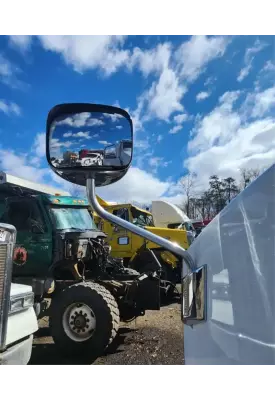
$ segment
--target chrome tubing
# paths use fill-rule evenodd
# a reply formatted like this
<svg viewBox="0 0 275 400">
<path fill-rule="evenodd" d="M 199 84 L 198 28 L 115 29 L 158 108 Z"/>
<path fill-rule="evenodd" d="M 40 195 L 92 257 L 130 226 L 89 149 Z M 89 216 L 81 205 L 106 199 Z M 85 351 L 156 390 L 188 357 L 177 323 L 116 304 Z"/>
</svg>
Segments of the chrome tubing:
<svg viewBox="0 0 275 400">
<path fill-rule="evenodd" d="M 108 221 L 132 232 L 154 243 L 179 256 L 187 265 L 191 271 L 195 271 L 196 267 L 192 258 L 189 253 L 176 243 L 172 243 L 172 242 L 135 225 L 112 214 L 105 210 L 98 202 L 96 197 L 95 186 L 95 180 L 92 178 L 88 178 L 86 185 L 87 197 L 90 203 L 94 210 L 99 216 Z"/>
</svg>

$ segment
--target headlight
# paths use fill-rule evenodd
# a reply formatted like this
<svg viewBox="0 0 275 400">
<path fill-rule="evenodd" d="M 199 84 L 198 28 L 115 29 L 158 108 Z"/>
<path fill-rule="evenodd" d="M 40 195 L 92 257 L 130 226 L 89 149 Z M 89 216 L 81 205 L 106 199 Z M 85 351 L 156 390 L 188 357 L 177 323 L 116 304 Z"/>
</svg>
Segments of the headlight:
<svg viewBox="0 0 275 400">
<path fill-rule="evenodd" d="M 21 311 L 28 308 L 33 307 L 34 303 L 34 295 L 33 293 L 29 293 L 21 296 L 11 297 L 10 302 L 10 307 L 9 314 L 10 314 Z"/>
</svg>

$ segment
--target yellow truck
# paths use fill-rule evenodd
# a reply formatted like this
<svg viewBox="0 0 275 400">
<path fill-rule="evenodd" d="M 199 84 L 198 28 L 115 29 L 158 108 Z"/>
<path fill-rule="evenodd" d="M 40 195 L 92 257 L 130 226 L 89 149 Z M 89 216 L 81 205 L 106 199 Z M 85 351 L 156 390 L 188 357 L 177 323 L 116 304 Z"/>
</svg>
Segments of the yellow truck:
<svg viewBox="0 0 275 400">
<path fill-rule="evenodd" d="M 178 260 L 177 257 L 154 243 L 146 240 L 142 237 L 134 234 L 101 218 L 90 207 L 90 211 L 97 225 L 108 237 L 107 241 L 111 247 L 111 257 L 123 259 L 124 265 L 140 272 L 150 271 L 154 271 L 161 265 L 162 274 L 161 276 L 162 280 L 172 283 L 172 285 L 166 284 L 167 291 L 171 287 L 180 282 L 181 272 L 181 264 Z M 145 229 L 157 235 L 176 243 L 186 250 L 190 245 L 186 229 L 172 229 L 154 226 L 154 220 L 151 213 L 128 203 L 122 204 L 116 204 L 108 203 L 97 195 L 97 199 L 101 206 L 114 215 L 119 217 Z"/>
</svg>

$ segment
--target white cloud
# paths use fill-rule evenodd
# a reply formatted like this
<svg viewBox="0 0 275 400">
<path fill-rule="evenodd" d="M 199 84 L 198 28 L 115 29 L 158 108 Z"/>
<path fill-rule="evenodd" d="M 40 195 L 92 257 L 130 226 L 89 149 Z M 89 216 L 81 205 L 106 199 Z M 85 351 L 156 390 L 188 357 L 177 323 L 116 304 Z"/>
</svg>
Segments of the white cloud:
<svg viewBox="0 0 275 400">
<path fill-rule="evenodd" d="M 148 139 L 139 139 L 134 142 L 134 149 L 142 150 L 146 149 L 150 147 L 150 143 L 149 143 Z"/>
<path fill-rule="evenodd" d="M 110 145 L 112 144 L 106 141 L 98 141 L 98 143 L 105 145 L 105 146 Z"/>
<path fill-rule="evenodd" d="M 258 39 L 257 38 L 254 44 L 251 48 L 246 49 L 245 56 L 245 61 L 247 61 L 248 62 L 253 56 L 254 55 L 263 50 L 267 45 L 266 43 L 262 42 Z"/>
<path fill-rule="evenodd" d="M 87 112 L 81 112 L 83 113 L 78 113 L 73 115 L 73 116 L 54 122 L 53 126 L 63 125 L 67 125 L 73 127 L 78 128 L 86 126 L 86 127 L 90 126 L 100 126 L 104 125 L 104 122 L 100 119 L 91 117 L 91 113 Z"/>
<path fill-rule="evenodd" d="M 188 144 L 189 157 L 184 162 L 184 166 L 198 175 L 198 185 L 206 186 L 210 175 L 216 174 L 222 177 L 231 176 L 237 178 L 239 177 L 239 169 L 243 167 L 260 167 L 269 165 L 275 161 L 275 117 L 265 117 L 266 112 L 274 103 L 274 87 L 267 90 L 259 93 L 250 93 L 241 106 L 235 106 L 236 101 L 241 99 L 239 91 L 235 92 L 227 92 L 220 97 L 219 104 L 207 115 L 201 118 L 196 121 L 193 136 Z M 258 120 L 252 120 L 251 116 L 258 117 Z"/>
<path fill-rule="evenodd" d="M 64 180 L 55 174 L 49 167 L 43 168 L 39 168 L 40 157 L 30 157 L 29 153 L 28 155 L 19 154 L 11 149 L 0 149 L 0 169 L 12 175 L 35 182 L 45 184 L 49 184 L 52 186 L 56 186 L 57 189 L 62 189 L 70 192 L 72 189 L 72 184 Z"/>
<path fill-rule="evenodd" d="M 179 132 L 183 127 L 182 125 L 177 125 L 175 126 L 171 129 L 169 131 L 170 134 L 174 134 Z"/>
<path fill-rule="evenodd" d="M 111 114 L 105 113 L 104 116 L 105 118 L 109 118 L 113 121 L 111 122 L 117 122 L 121 119 L 125 117 L 120 114 Z"/>
<path fill-rule="evenodd" d="M 141 116 L 145 102 L 145 95 L 141 95 L 137 100 L 138 101 L 137 105 L 137 108 L 134 110 L 133 111 L 128 108 L 129 107 L 125 108 L 131 117 L 133 124 L 133 126 L 134 138 L 136 134 L 139 131 L 143 130 L 143 117 Z"/>
<path fill-rule="evenodd" d="M 126 37 L 121 36 L 93 35 L 62 35 L 58 36 L 54 35 L 46 35 L 44 36 L 39 36 L 41 42 L 44 48 L 57 53 L 61 55 L 66 63 L 73 66 L 76 71 L 81 73 L 87 70 L 99 68 L 107 75 L 111 75 L 112 73 L 116 72 L 118 68 L 126 63 L 129 58 L 129 51 L 120 49 Z"/>
<path fill-rule="evenodd" d="M 70 137 L 77 138 L 84 138 L 81 140 L 85 139 L 89 139 L 91 138 L 90 133 L 89 131 L 80 131 L 75 133 L 71 132 L 67 132 L 63 134 L 63 137 L 66 138 Z M 98 134 L 94 135 L 91 137 L 98 137 Z"/>
<path fill-rule="evenodd" d="M 58 139 L 51 139 L 50 146 L 51 149 L 53 149 L 61 147 L 62 144 L 61 143 Z"/>
<path fill-rule="evenodd" d="M 183 127 L 182 123 L 186 121 L 190 118 L 186 113 L 182 113 L 182 114 L 175 115 L 173 119 L 176 124 L 173 128 L 169 130 L 169 133 L 172 134 L 178 133 Z"/>
<path fill-rule="evenodd" d="M 29 156 L 21 156 L 17 154 L 11 149 L 5 150 L 0 150 L 0 161 L 1 169 L 8 173 L 19 177 L 25 179 L 30 180 L 41 183 L 49 172 L 49 169 L 45 168 L 41 169 L 33 167 L 34 166 L 29 165 Z"/>
<path fill-rule="evenodd" d="M 45 133 L 38 133 L 35 138 L 34 141 L 33 150 L 37 157 L 40 158 L 45 157 L 46 151 L 46 137 Z"/>
<path fill-rule="evenodd" d="M 210 96 L 210 92 L 203 91 L 199 93 L 198 93 L 196 97 L 196 101 L 198 101 L 196 102 L 204 100 Z"/>
<path fill-rule="evenodd" d="M 16 89 L 24 89 L 26 86 L 26 84 L 19 80 L 18 76 L 21 72 L 20 68 L 15 65 L 8 60 L 1 54 L 0 55 L 0 81 L 4 84 Z"/>
<path fill-rule="evenodd" d="M 153 73 L 157 78 L 145 92 L 138 97 L 137 108 L 130 113 L 133 119 L 134 128 L 135 132 L 143 129 L 143 123 L 152 119 L 157 118 L 168 122 L 172 113 L 183 111 L 181 102 L 186 90 L 186 84 L 194 81 L 205 70 L 208 63 L 216 58 L 221 57 L 225 52 L 229 39 L 224 37 L 192 36 L 190 40 L 185 41 L 175 50 L 170 42 L 159 44 L 154 48 L 145 50 L 136 47 L 132 50 L 126 50 L 122 48 L 125 40 L 125 36 L 56 36 L 39 36 L 43 47 L 48 50 L 56 52 L 61 55 L 68 65 L 72 65 L 75 70 L 81 73 L 89 69 L 100 69 L 107 75 L 114 73 L 121 67 L 127 67 L 129 71 L 138 68 L 145 77 Z"/>
<path fill-rule="evenodd" d="M 263 117 L 264 115 L 275 107 L 275 86 L 274 86 L 262 91 L 257 91 L 253 93 L 249 93 L 247 96 L 243 107 L 247 117 L 251 117 L 255 118 L 259 117 Z"/>
<path fill-rule="evenodd" d="M 158 168 L 162 167 L 166 167 L 173 161 L 165 161 L 163 157 L 150 157 L 148 163 L 150 166 L 151 167 L 153 168 L 152 171 L 154 174 L 157 173 Z"/>
<path fill-rule="evenodd" d="M 135 121 L 135 130 L 141 130 L 143 126 L 143 122 L 156 118 L 169 122 L 170 115 L 176 111 L 180 112 L 183 111 L 182 101 L 183 97 L 187 90 L 187 85 L 196 80 L 200 74 L 204 72 L 208 63 L 218 57 L 223 56 L 229 41 L 229 38 L 219 37 L 194 36 L 189 40 L 184 42 L 176 50 L 172 52 L 172 46 L 168 43 L 163 44 L 152 50 L 136 50 L 131 60 L 132 64 L 136 64 L 141 70 L 145 76 L 153 72 L 159 76 L 143 94 L 138 99 L 138 105 L 134 115 Z"/>
<path fill-rule="evenodd" d="M 159 134 L 161 135 L 158 135 L 156 139 L 158 143 L 162 141 L 163 137 L 163 135 Z"/>
<path fill-rule="evenodd" d="M 2 99 L 1 101 L 0 99 L 0 111 L 4 112 L 5 114 L 10 115 L 20 116 L 21 114 L 21 110 L 20 108 L 16 103 L 12 102 L 8 102 Z"/>
<path fill-rule="evenodd" d="M 238 92 L 226 92 L 220 97 L 218 106 L 210 113 L 196 123 L 193 133 L 194 137 L 188 144 L 188 149 L 191 151 L 202 151 L 217 144 L 221 144 L 234 134 L 234 133 L 239 127 L 241 123 L 241 117 L 235 112 L 233 112 L 233 105 L 240 93 Z"/>
<path fill-rule="evenodd" d="M 248 76 L 250 71 L 252 67 L 252 64 L 247 65 L 246 67 L 242 68 L 237 78 L 238 82 L 241 82 L 244 78 Z"/>
<path fill-rule="evenodd" d="M 130 59 L 129 58 L 128 66 L 131 70 L 136 65 L 144 75 L 147 76 L 151 73 L 156 72 L 160 74 L 163 70 L 168 68 L 169 62 L 171 55 L 171 43 L 161 43 L 155 48 L 147 50 L 142 50 L 139 48 L 134 48 L 133 52 Z"/>
<path fill-rule="evenodd" d="M 66 149 L 68 149 L 75 143 L 71 141 L 60 142 L 59 139 L 51 139 L 50 146 L 50 156 L 59 158 L 61 155 L 61 149 L 59 148 L 63 147 Z"/>
<path fill-rule="evenodd" d="M 31 35 L 11 35 L 10 38 L 10 44 L 18 48 L 23 51 L 25 51 L 29 49 L 31 45 L 33 39 Z"/>
<path fill-rule="evenodd" d="M 237 78 L 237 81 L 240 82 L 248 76 L 252 68 L 252 64 L 256 54 L 261 51 L 266 47 L 266 44 L 262 42 L 257 39 L 252 47 L 247 49 L 245 53 L 244 60 L 245 65 L 241 70 Z"/>
<path fill-rule="evenodd" d="M 216 77 L 211 76 L 207 77 L 207 78 L 204 83 L 204 86 L 209 86 L 213 84 L 217 79 Z"/>
<path fill-rule="evenodd" d="M 177 50 L 175 56 L 178 63 L 178 68 L 181 74 L 187 81 L 191 82 L 195 81 L 198 77 L 205 69 L 207 64 L 211 61 L 219 57 L 223 57 L 230 39 L 223 37 L 192 36 L 190 40 L 183 43 Z"/>
<path fill-rule="evenodd" d="M 188 120 L 188 115 L 185 113 L 181 114 L 179 114 L 175 116 L 173 117 L 175 118 L 173 118 L 176 123 L 179 124 L 183 123 L 184 121 Z"/>
<path fill-rule="evenodd" d="M 275 70 L 275 63 L 273 61 L 269 60 L 265 63 L 265 64 L 261 71 L 274 72 Z"/>
<path fill-rule="evenodd" d="M 89 131 L 84 131 L 86 132 L 81 131 L 79 132 L 78 132 L 72 135 L 75 137 L 78 137 L 88 139 L 90 138 Z"/>
<path fill-rule="evenodd" d="M 0 77 L 3 79 L 7 79 L 11 78 L 14 72 L 15 72 L 15 68 L 12 63 L 11 63 L 0 54 Z"/>
<path fill-rule="evenodd" d="M 174 184 L 172 180 L 162 181 L 148 172 L 136 167 L 131 167 L 125 177 L 115 184 L 97 189 L 97 193 L 103 198 L 110 201 L 122 202 L 126 201 L 135 202 L 142 204 L 149 203 L 155 199 L 165 198 L 173 202 L 180 202 L 181 195 L 178 189 L 172 190 Z M 58 176 L 49 168 L 38 168 L 40 160 L 45 154 L 45 133 L 40 133 L 36 135 L 33 145 L 31 146 L 33 157 L 29 154 L 24 155 L 10 149 L 0 149 L 0 168 L 10 174 L 39 183 L 50 184 L 51 186 L 71 192 L 72 190 L 72 184 L 63 180 Z M 152 159 L 151 163 L 153 167 L 161 165 L 166 167 L 170 161 L 165 161 L 162 159 Z M 83 192 L 85 196 L 85 188 L 80 188 Z"/>
<path fill-rule="evenodd" d="M 125 201 L 130 202 L 134 201 L 141 204 L 151 203 L 152 200 L 158 199 L 165 195 L 171 184 L 170 182 L 163 182 L 151 174 L 139 168 L 131 167 L 125 176 L 118 182 L 106 187 L 101 187 L 96 190 L 99 196 L 108 201 L 113 201 L 121 203 Z"/>
<path fill-rule="evenodd" d="M 171 114 L 176 111 L 182 111 L 183 107 L 181 104 L 181 100 L 186 90 L 184 86 L 180 84 L 175 72 L 171 69 L 166 69 L 161 73 L 158 83 L 154 82 L 149 90 L 146 95 L 146 99 L 148 102 L 148 110 L 153 116 L 158 118 L 162 120 L 168 121 Z"/>
</svg>

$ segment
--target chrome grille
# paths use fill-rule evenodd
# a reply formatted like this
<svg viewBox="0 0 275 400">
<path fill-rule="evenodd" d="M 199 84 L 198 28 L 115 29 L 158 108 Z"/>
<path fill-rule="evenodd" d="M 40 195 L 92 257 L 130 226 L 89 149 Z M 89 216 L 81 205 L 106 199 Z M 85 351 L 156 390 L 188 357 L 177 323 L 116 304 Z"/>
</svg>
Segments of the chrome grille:
<svg viewBox="0 0 275 400">
<path fill-rule="evenodd" d="M 0 352 L 5 350 L 5 346 L 7 329 L 8 318 L 10 299 L 11 280 L 12 270 L 12 262 L 15 240 L 16 242 L 16 230 L 14 226 L 6 224 L 0 224 Z"/>
<path fill-rule="evenodd" d="M 1 244 L 0 247 L 0 324 L 1 322 L 1 318 L 2 312 L 1 312 L 3 304 L 4 288 L 6 271 L 6 267 L 7 249 L 7 244 Z"/>
</svg>

